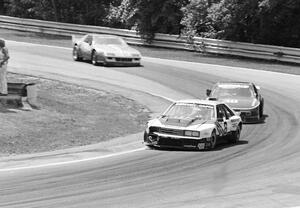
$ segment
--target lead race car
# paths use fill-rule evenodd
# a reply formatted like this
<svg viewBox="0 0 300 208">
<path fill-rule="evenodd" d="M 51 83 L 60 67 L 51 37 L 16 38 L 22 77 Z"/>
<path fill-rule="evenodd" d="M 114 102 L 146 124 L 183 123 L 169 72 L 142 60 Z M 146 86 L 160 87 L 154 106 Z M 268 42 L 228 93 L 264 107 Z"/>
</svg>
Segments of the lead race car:
<svg viewBox="0 0 300 208">
<path fill-rule="evenodd" d="M 144 135 L 144 143 L 146 146 L 153 147 L 189 148 L 201 150 L 206 149 L 214 149 L 217 143 L 217 140 L 221 137 L 226 137 L 230 142 L 235 143 L 239 141 L 242 128 L 242 122 L 240 116 L 236 114 L 233 110 L 224 103 L 216 101 L 192 99 L 190 100 L 182 100 L 172 103 L 163 114 L 156 118 L 148 121 Z"/>
<path fill-rule="evenodd" d="M 141 62 L 141 55 L 139 51 L 129 46 L 121 37 L 110 35 L 88 34 L 76 40 L 75 36 L 72 36 L 73 48 L 73 59 L 76 61 L 86 60 L 91 61 L 93 65 L 98 65 L 100 62 L 104 65 L 123 65 L 121 66 L 128 65 L 139 66 Z"/>
</svg>

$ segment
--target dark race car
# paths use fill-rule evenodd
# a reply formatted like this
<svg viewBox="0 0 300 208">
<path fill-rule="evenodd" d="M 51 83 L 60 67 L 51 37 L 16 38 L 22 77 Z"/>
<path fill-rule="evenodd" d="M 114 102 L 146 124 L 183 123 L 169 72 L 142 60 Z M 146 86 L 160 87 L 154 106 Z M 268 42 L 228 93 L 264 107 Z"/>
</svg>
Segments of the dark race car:
<svg viewBox="0 0 300 208">
<path fill-rule="evenodd" d="M 261 121 L 263 114 L 264 104 L 264 100 L 262 96 L 259 92 L 259 87 L 252 83 L 248 82 L 219 82 L 214 85 L 211 90 L 209 88 L 206 93 L 210 100 L 214 99 L 225 103 L 231 107 L 234 111 L 239 112 L 243 122 L 256 122 Z"/>
</svg>

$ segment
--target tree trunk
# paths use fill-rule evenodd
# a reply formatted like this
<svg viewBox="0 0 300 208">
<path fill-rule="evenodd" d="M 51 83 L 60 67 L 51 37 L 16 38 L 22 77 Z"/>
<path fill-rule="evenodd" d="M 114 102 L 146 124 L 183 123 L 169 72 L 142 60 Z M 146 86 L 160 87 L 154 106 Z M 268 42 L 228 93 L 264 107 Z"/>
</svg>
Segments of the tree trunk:
<svg viewBox="0 0 300 208">
<path fill-rule="evenodd" d="M 54 12 L 54 17 L 56 22 L 58 22 L 57 8 L 55 0 L 51 0 L 52 5 Z"/>
</svg>

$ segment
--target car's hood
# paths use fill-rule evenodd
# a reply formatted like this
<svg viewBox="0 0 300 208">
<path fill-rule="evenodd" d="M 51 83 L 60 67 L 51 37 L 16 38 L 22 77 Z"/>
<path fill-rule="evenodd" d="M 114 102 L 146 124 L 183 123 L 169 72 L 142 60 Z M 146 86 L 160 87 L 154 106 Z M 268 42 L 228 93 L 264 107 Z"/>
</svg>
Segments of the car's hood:
<svg viewBox="0 0 300 208">
<path fill-rule="evenodd" d="M 225 103 L 231 107 L 231 108 L 235 109 L 252 108 L 253 108 L 259 104 L 259 102 L 256 98 L 250 97 L 233 97 L 235 98 L 229 97 L 222 97 L 218 99 L 218 100 Z"/>
<path fill-rule="evenodd" d="M 115 54 L 115 56 L 120 57 L 130 57 L 140 55 L 140 53 L 136 50 L 135 49 L 130 47 L 131 46 L 127 46 L 111 45 L 105 45 L 95 44 L 94 46 L 97 51 L 99 51 L 103 52 L 107 54 L 108 53 Z"/>
<path fill-rule="evenodd" d="M 175 118 L 165 117 L 163 118 L 157 118 L 150 121 L 149 120 L 149 125 L 153 126 L 169 128 L 180 129 L 198 130 L 205 129 L 207 124 L 208 125 L 210 126 L 213 122 L 214 121 L 208 120 L 186 118 Z"/>
</svg>

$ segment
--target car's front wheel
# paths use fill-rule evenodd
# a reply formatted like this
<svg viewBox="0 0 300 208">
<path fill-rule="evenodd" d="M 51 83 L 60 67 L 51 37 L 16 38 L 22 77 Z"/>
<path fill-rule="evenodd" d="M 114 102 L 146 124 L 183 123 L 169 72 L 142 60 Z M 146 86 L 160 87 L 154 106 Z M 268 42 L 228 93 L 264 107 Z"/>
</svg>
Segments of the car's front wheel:
<svg viewBox="0 0 300 208">
<path fill-rule="evenodd" d="M 98 64 L 97 60 L 97 56 L 96 51 L 93 51 L 91 57 L 91 61 L 93 65 L 97 66 Z"/>
<path fill-rule="evenodd" d="M 236 130 L 237 131 L 233 131 L 230 136 L 229 138 L 229 142 L 233 143 L 237 143 L 239 141 L 240 137 L 241 129 L 239 125 Z"/>
<path fill-rule="evenodd" d="M 217 141 L 217 136 L 215 131 L 213 131 L 210 138 L 210 150 L 214 149 L 216 147 Z"/>
<path fill-rule="evenodd" d="M 76 61 L 81 61 L 82 59 L 79 55 L 79 50 L 77 46 L 74 46 L 72 54 L 73 54 L 73 60 Z"/>
<path fill-rule="evenodd" d="M 262 118 L 263 116 L 263 104 L 261 104 L 259 108 L 259 117 Z"/>
</svg>

